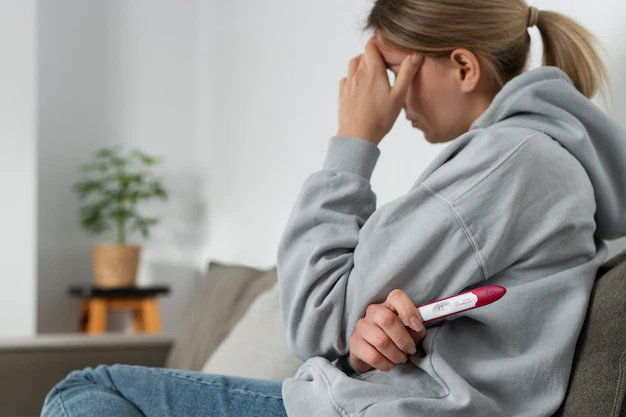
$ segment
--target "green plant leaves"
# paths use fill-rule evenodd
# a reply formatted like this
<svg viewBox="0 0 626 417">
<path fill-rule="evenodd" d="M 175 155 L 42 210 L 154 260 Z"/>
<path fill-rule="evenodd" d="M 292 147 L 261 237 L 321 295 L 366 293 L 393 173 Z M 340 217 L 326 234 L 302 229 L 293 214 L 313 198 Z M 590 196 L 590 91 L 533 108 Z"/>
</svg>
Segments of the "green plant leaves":
<svg viewBox="0 0 626 417">
<path fill-rule="evenodd" d="M 160 162 L 161 160 L 158 158 L 150 156 L 135 148 L 132 152 L 135 157 L 142 161 L 145 165 L 150 166 L 151 166 Z"/>
<path fill-rule="evenodd" d="M 111 229 L 115 225 L 118 243 L 122 244 L 126 243 L 127 236 L 138 231 L 144 239 L 150 236 L 150 228 L 160 222 L 157 218 L 141 216 L 136 209 L 140 202 L 155 199 L 163 201 L 168 200 L 168 194 L 160 179 L 156 178 L 149 168 L 161 162 L 161 159 L 147 154 L 137 149 L 124 153 L 120 145 L 97 150 L 93 155 L 93 161 L 80 166 L 80 173 L 87 177 L 72 186 L 72 190 L 76 193 L 80 201 L 86 201 L 80 210 L 81 224 L 88 233 L 99 234 Z"/>
<path fill-rule="evenodd" d="M 104 213 L 108 205 L 108 201 L 102 200 L 96 203 L 85 205 L 80 209 L 81 217 L 81 226 L 91 234 L 99 234 L 110 229 L 110 225 L 106 220 Z"/>
<path fill-rule="evenodd" d="M 159 223 L 159 219 L 155 218 L 136 218 L 131 228 L 134 231 L 140 231 L 144 239 L 149 237 L 149 227 L 153 226 Z"/>
<path fill-rule="evenodd" d="M 83 200 L 89 196 L 92 192 L 101 191 L 103 186 L 102 182 L 95 180 L 88 180 L 90 179 L 77 183 L 73 186 L 73 190 L 77 193 L 80 200 Z"/>
</svg>

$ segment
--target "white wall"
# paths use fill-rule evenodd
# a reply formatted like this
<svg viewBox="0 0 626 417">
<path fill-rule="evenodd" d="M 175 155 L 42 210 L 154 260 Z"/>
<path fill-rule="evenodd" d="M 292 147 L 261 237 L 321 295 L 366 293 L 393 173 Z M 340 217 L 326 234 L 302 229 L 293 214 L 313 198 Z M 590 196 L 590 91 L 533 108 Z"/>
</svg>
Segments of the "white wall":
<svg viewBox="0 0 626 417">
<path fill-rule="evenodd" d="M 210 137 L 207 168 L 209 183 L 209 244 L 207 252 L 214 257 L 266 267 L 274 264 L 279 238 L 296 195 L 306 176 L 321 167 L 328 140 L 337 130 L 337 101 L 339 82 L 346 72 L 349 59 L 361 53 L 366 38 L 360 35 L 358 20 L 364 18 L 368 5 L 361 1 L 342 1 L 328 0 L 312 2 L 277 1 L 261 2 L 250 1 L 220 2 L 220 20 L 214 23 L 213 37 L 220 40 L 203 53 L 212 57 L 211 71 L 200 71 L 211 75 L 215 81 L 211 97 L 214 107 L 199 107 L 199 117 L 206 117 L 212 122 L 199 136 Z M 389 137 L 380 144 L 382 152 L 372 182 L 380 204 L 407 191 L 428 162 L 442 149 L 444 145 L 425 145 L 423 137 L 411 129 L 407 121 L 402 116 Z"/>
<path fill-rule="evenodd" d="M 36 174 L 36 79 L 35 75 L 37 46 L 36 32 L 37 8 L 34 0 L 9 0 L 0 2 L 0 50 L 2 74 L 0 78 L 0 187 L 2 191 L 0 215 L 0 228 L 2 235 L 0 242 L 0 330 L 1 336 L 27 336 L 35 334 L 36 288 Z"/>
<path fill-rule="evenodd" d="M 166 282 L 174 287 L 174 296 L 163 300 L 164 330 L 176 330 L 198 278 L 210 259 L 262 267 L 274 266 L 278 240 L 303 180 L 313 171 L 320 169 L 329 138 L 336 132 L 338 83 L 346 74 L 349 59 L 361 53 L 368 37 L 359 28 L 372 3 L 353 0 L 320 0 L 315 2 L 239 0 L 235 2 L 155 0 L 123 1 L 41 0 L 39 31 L 40 52 L 39 75 L 39 252 L 38 332 L 72 331 L 79 304 L 65 295 L 68 283 L 91 281 L 89 245 L 98 239 L 88 238 L 78 226 L 78 203 L 69 188 L 77 179 L 77 168 L 98 146 L 118 142 L 138 146 L 167 158 L 161 171 L 173 194 L 168 205 L 153 204 L 148 210 L 164 218 L 146 249 L 140 268 L 140 282 Z M 411 128 L 402 113 L 396 125 L 380 146 L 382 153 L 371 180 L 380 206 L 404 194 L 427 165 L 447 144 L 433 145 L 426 142 L 420 132 Z M 561 11 L 575 17 L 597 34 L 606 45 L 612 60 L 608 65 L 615 80 L 617 116 L 626 121 L 626 80 L 620 70 L 626 63 L 626 56 L 619 43 L 626 33 L 621 24 L 626 16 L 625 5 L 616 0 L 597 0 L 592 11 L 584 0 L 562 1 L 532 1 L 536 7 Z M 537 29 L 531 29 L 534 45 L 533 63 L 538 64 L 541 51 Z M 626 240 L 611 242 L 609 256 L 626 247 Z M 127 325 L 119 316 L 112 330 Z"/>
<path fill-rule="evenodd" d="M 176 330 L 198 277 L 204 268 L 204 258 L 198 255 L 203 244 L 205 209 L 201 191 L 204 187 L 195 147 L 196 95 L 195 4 L 191 2 L 163 1 L 125 1 L 41 0 L 40 5 L 39 124 L 39 253 L 38 332 L 43 333 L 76 330 L 79 302 L 67 295 L 68 284 L 92 282 L 90 245 L 104 238 L 87 236 L 79 226 L 79 201 L 69 187 L 79 179 L 79 166 L 88 160 L 95 149 L 105 145 L 119 143 L 161 156 L 166 160 L 157 170 L 170 192 L 170 201 L 165 204 L 156 202 L 146 207 L 146 213 L 158 215 L 163 221 L 153 231 L 151 240 L 145 243 L 139 273 L 139 283 L 166 283 L 172 287 L 172 294 L 160 301 L 164 331 Z M 128 325 L 128 314 L 120 312 L 112 314 L 110 330 L 117 330 Z"/>
</svg>

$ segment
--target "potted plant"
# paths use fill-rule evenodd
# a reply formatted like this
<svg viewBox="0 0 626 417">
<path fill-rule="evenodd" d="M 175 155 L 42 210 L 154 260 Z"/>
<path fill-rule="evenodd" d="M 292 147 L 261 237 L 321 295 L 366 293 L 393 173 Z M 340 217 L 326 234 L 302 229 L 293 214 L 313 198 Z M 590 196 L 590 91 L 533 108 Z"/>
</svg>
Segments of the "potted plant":
<svg viewBox="0 0 626 417">
<path fill-rule="evenodd" d="M 128 243 L 130 237 L 139 231 L 143 238 L 149 238 L 150 228 L 159 222 L 158 218 L 142 216 L 137 210 L 139 203 L 154 199 L 167 200 L 168 194 L 159 179 L 150 172 L 150 168 L 161 160 L 136 149 L 124 154 L 120 146 L 98 149 L 94 154 L 92 162 L 82 165 L 81 172 L 85 175 L 84 179 L 73 185 L 73 189 L 84 204 L 80 209 L 80 219 L 82 227 L 90 234 L 101 234 L 113 228 L 116 238 L 114 243 L 93 244 L 92 249 L 92 258 L 95 281 L 98 286 L 107 287 L 131 286 L 135 284 L 141 249 L 139 245 Z"/>
</svg>

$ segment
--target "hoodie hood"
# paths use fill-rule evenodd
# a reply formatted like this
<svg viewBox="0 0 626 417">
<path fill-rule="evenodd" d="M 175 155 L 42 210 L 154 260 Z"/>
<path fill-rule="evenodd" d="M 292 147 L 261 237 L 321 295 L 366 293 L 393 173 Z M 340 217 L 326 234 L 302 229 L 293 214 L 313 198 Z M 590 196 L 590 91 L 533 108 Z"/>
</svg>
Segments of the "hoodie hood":
<svg viewBox="0 0 626 417">
<path fill-rule="evenodd" d="M 586 171 L 593 185 L 596 202 L 596 235 L 603 239 L 615 239 L 626 235 L 626 129 L 612 119 L 590 100 L 577 90 L 568 75 L 559 68 L 552 66 L 543 66 L 519 75 L 508 82 L 498 93 L 487 110 L 472 123 L 469 130 L 497 127 L 525 127 L 543 132 L 558 142 L 580 162 Z"/>
</svg>

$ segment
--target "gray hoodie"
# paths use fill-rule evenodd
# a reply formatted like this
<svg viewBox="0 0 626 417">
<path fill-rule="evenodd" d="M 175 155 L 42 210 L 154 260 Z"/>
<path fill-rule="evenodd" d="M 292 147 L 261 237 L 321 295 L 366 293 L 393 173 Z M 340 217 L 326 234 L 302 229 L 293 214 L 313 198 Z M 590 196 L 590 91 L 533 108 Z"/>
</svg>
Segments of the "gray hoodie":
<svg viewBox="0 0 626 417">
<path fill-rule="evenodd" d="M 429 165 L 406 194 L 378 208 L 370 179 L 381 149 L 361 137 L 331 136 L 322 169 L 306 177 L 279 242 L 277 261 L 281 313 L 289 350 L 304 362 L 294 377 L 283 381 L 282 396 L 289 417 L 335 416 L 374 417 L 462 417 L 552 416 L 565 396 L 577 339 L 582 326 L 597 269 L 608 255 L 604 240 L 626 236 L 626 131 L 574 88 L 567 74 L 555 67 L 541 67 L 519 75 L 505 85 L 488 108 L 465 133 L 451 142 Z M 501 285 L 507 289 L 506 295 L 495 303 L 446 318 L 429 327 L 422 344 L 427 356 L 411 355 L 406 363 L 397 365 L 390 371 L 355 372 L 348 367 L 349 340 L 369 304 L 382 303 L 395 287 L 404 290 L 417 306 L 483 285 Z"/>
</svg>

